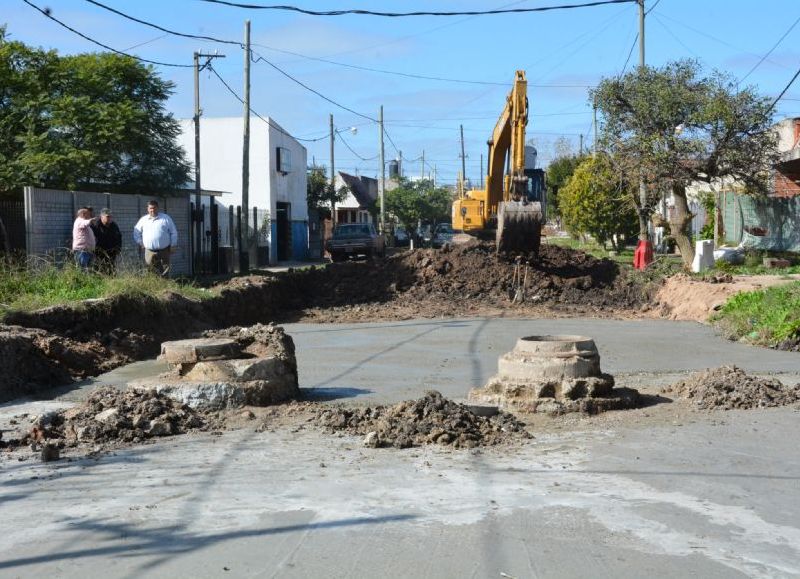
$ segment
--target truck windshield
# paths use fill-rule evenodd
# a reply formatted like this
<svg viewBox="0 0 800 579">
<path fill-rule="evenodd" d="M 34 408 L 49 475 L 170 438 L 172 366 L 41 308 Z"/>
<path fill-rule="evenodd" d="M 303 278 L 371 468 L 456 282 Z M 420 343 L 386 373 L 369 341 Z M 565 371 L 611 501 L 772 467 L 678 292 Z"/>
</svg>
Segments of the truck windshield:
<svg viewBox="0 0 800 579">
<path fill-rule="evenodd" d="M 370 225 L 366 224 L 349 224 L 347 225 L 341 225 L 336 228 L 334 234 L 334 238 L 349 238 L 370 236 Z"/>
</svg>

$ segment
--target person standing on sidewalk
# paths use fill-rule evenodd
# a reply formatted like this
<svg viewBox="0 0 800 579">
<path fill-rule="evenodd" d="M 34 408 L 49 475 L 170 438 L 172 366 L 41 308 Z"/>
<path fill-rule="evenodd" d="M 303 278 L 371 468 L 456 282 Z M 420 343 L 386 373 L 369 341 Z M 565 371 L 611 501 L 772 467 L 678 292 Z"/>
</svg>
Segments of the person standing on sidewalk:
<svg viewBox="0 0 800 579">
<path fill-rule="evenodd" d="M 147 205 L 147 214 L 141 217 L 134 228 L 133 234 L 134 240 L 145 251 L 145 263 L 150 270 L 164 278 L 169 274 L 171 253 L 177 249 L 178 235 L 176 227 L 172 219 L 165 213 L 159 212 L 158 201 L 150 200 Z"/>
<path fill-rule="evenodd" d="M 113 220 L 112 212 L 106 208 L 102 208 L 99 218 L 93 218 L 91 227 L 96 239 L 96 249 L 95 253 L 96 261 L 96 265 L 99 271 L 108 275 L 114 275 L 116 272 L 116 260 L 122 248 L 122 235 L 118 226 Z"/>
<path fill-rule="evenodd" d="M 77 266 L 83 271 L 88 272 L 94 256 L 96 242 L 94 234 L 91 228 L 91 222 L 92 214 L 90 208 L 83 207 L 78 210 L 73 226 L 72 239 L 72 250 L 74 254 Z"/>
</svg>

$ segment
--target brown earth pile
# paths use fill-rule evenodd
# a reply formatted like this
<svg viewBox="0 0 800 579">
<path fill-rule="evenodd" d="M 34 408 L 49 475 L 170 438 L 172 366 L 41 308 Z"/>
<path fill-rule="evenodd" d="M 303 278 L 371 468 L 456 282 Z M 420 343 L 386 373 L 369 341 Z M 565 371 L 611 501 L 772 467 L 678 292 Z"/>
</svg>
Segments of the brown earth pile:
<svg viewBox="0 0 800 579">
<path fill-rule="evenodd" d="M 297 272 L 298 281 L 306 278 L 312 282 L 299 292 L 296 305 L 300 308 L 303 302 L 319 307 L 327 307 L 399 300 L 405 303 L 458 305 L 471 302 L 486 305 L 508 306 L 513 289 L 513 280 L 516 261 L 514 256 L 497 255 L 493 243 L 474 242 L 438 250 L 432 249 L 402 252 L 383 261 L 342 263 L 308 272 Z M 649 298 L 639 285 L 621 273 L 616 263 L 606 259 L 597 259 L 585 253 L 551 245 L 543 245 L 538 259 L 520 255 L 521 262 L 529 264 L 526 295 L 528 303 L 561 307 L 575 305 L 583 307 L 637 308 Z"/>
<path fill-rule="evenodd" d="M 98 445 L 140 442 L 152 438 L 180 434 L 207 426 L 207 421 L 203 416 L 190 408 L 171 399 L 149 391 L 120 391 L 110 386 L 96 389 L 81 406 L 61 411 L 47 413 L 38 418 L 23 443 L 40 444 L 54 444 L 60 447 L 83 444 Z"/>
<path fill-rule="evenodd" d="M 687 378 L 664 389 L 664 393 L 674 393 L 693 402 L 702 409 L 746 409 L 782 406 L 800 401 L 800 386 L 785 386 L 779 380 L 772 378 L 761 378 L 748 375 L 741 369 L 735 366 L 723 366 L 718 368 L 710 369 L 695 373 Z"/>
<path fill-rule="evenodd" d="M 356 435 L 366 435 L 364 444 L 371 447 L 387 447 L 403 448 L 433 444 L 458 448 L 469 448 L 502 444 L 532 437 L 525 429 L 525 425 L 510 414 L 501 412 L 491 417 L 476 416 L 465 406 L 444 398 L 439 392 L 429 391 L 424 397 L 392 406 L 382 406 L 359 408 L 339 407 L 320 411 L 316 422 L 331 431 L 342 431 Z"/>
</svg>

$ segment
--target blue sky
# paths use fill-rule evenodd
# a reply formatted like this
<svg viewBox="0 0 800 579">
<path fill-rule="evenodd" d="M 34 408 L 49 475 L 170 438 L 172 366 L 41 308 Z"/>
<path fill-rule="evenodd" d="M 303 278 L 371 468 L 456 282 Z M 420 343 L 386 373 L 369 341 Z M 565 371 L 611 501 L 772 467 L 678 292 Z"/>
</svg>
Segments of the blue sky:
<svg viewBox="0 0 800 579">
<path fill-rule="evenodd" d="M 585 86 L 622 71 L 638 30 L 638 9 L 635 3 L 538 13 L 468 17 L 381 18 L 366 16 L 315 17 L 284 12 L 244 10 L 192 0 L 137 1 L 101 0 L 122 12 L 178 31 L 241 40 L 245 19 L 251 19 L 253 49 L 300 81 L 350 109 L 375 119 L 383 104 L 387 130 L 386 160 L 403 155 L 405 174 L 420 174 L 424 149 L 428 174 L 435 165 L 440 182 L 453 183 L 460 166 L 459 125 L 463 123 L 468 177 L 478 181 L 480 160 L 516 69 L 527 70 L 531 114 L 527 135 L 536 141 L 542 166 L 553 157 L 556 140 L 563 137 L 577 150 L 581 133 L 591 145 L 591 114 Z M 800 66 L 800 24 L 796 25 L 766 60 L 749 72 L 800 16 L 800 1 L 786 0 L 647 0 L 646 62 L 656 66 L 680 57 L 698 58 L 706 68 L 721 70 L 754 85 L 765 95 L 777 95 Z M 295 136 L 306 138 L 325 137 L 331 112 L 344 141 L 336 139 L 336 169 L 374 176 L 378 171 L 378 129 L 374 122 L 341 109 L 299 86 L 263 62 L 251 65 L 252 106 L 260 115 L 272 117 Z M 30 0 L 74 28 L 110 46 L 152 60 L 190 64 L 194 50 L 223 53 L 227 57 L 214 62 L 218 73 L 241 95 L 243 56 L 239 47 L 174 37 L 129 21 L 82 0 Z M 70 54 L 101 50 L 54 23 L 19 0 L 1 0 L 0 18 L 12 39 Z M 356 8 L 390 11 L 433 10 L 483 10 L 504 7 L 532 7 L 568 3 L 561 0 L 408 0 L 402 1 L 292 0 L 299 7 L 322 10 Z M 241 116 L 243 107 L 208 71 L 201 74 L 202 104 L 205 116 Z M 160 74 L 177 85 L 167 108 L 178 118 L 191 118 L 193 103 L 192 69 L 157 67 Z M 281 50 L 356 66 L 451 79 L 495 83 L 499 85 L 417 79 L 350 68 L 290 55 Z M 776 119 L 800 114 L 800 79 L 777 107 Z M 321 164 L 329 163 L 329 141 L 308 142 L 309 157 Z M 638 64 L 638 45 L 631 55 L 628 68 Z"/>
</svg>

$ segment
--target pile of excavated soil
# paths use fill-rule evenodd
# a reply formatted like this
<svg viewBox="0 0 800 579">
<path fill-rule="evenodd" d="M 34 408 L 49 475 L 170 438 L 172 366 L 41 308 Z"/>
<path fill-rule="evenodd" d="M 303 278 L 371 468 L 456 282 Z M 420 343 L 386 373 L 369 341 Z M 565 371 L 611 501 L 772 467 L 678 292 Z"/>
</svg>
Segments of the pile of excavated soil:
<svg viewBox="0 0 800 579">
<path fill-rule="evenodd" d="M 387 447 L 404 448 L 433 444 L 458 448 L 472 448 L 480 446 L 491 446 L 532 437 L 525 429 L 525 425 L 510 414 L 501 412 L 491 417 L 476 416 L 465 406 L 444 398 L 439 392 L 430 391 L 422 398 L 389 406 L 350 408 L 339 407 L 320 411 L 315 422 L 331 431 L 342 431 L 356 435 L 365 435 L 364 445 L 371 447 Z"/>
<path fill-rule="evenodd" d="M 590 315 L 594 316 L 629 315 L 649 308 L 650 299 L 660 284 L 647 282 L 619 269 L 613 261 L 595 258 L 582 252 L 551 245 L 543 245 L 538 259 L 522 258 L 529 264 L 524 304 L 513 304 L 515 261 L 514 256 L 498 256 L 492 243 L 469 243 L 439 250 L 429 249 L 402 252 L 382 261 L 342 263 L 309 272 L 296 272 L 300 281 L 302 273 L 309 282 L 298 285 L 294 305 L 303 313 L 295 318 L 321 322 L 337 322 L 503 314 L 520 315 Z"/>
<path fill-rule="evenodd" d="M 784 406 L 800 401 L 800 386 L 785 386 L 779 380 L 772 378 L 761 378 L 748 375 L 741 369 L 735 366 L 723 366 L 721 367 L 697 372 L 687 378 L 664 389 L 664 393 L 674 393 L 689 400 L 702 409 L 745 409 Z"/>
<path fill-rule="evenodd" d="M 761 275 L 757 276 L 734 276 L 724 273 L 711 275 L 705 278 L 694 277 L 686 274 L 679 274 L 669 277 L 653 298 L 654 310 L 662 317 L 673 320 L 685 320 L 707 322 L 710 316 L 727 302 L 729 298 L 740 292 L 758 290 L 799 280 L 800 276 Z"/>
<path fill-rule="evenodd" d="M 190 408 L 171 399 L 152 392 L 140 391 L 121 391 L 111 387 L 103 387 L 93 391 L 85 402 L 78 407 L 45 414 L 37 418 L 23 443 L 55 445 L 61 447 L 83 444 L 94 445 L 111 445 L 140 442 L 152 438 L 180 434 L 207 426 L 207 421 L 203 416 Z"/>
</svg>

